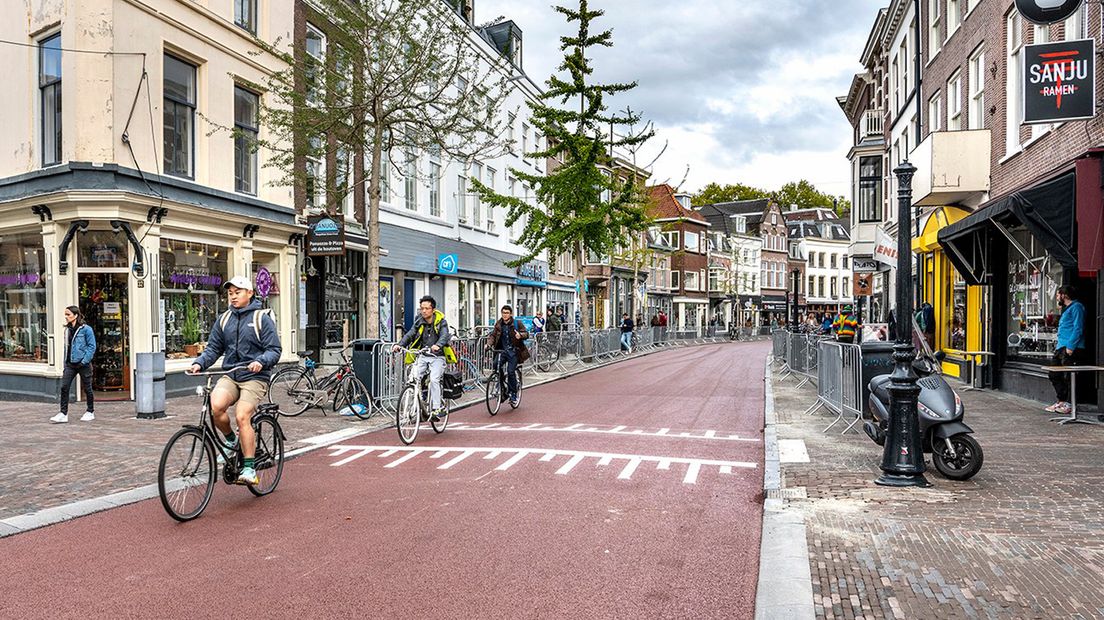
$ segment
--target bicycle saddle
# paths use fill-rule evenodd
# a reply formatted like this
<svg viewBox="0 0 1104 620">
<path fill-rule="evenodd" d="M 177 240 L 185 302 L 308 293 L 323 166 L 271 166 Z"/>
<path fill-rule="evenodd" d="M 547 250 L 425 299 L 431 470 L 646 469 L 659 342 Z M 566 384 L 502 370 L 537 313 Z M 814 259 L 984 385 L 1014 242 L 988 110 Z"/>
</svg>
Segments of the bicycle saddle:
<svg viewBox="0 0 1104 620">
<path fill-rule="evenodd" d="M 313 350 L 308 350 L 304 351 L 301 351 L 296 354 L 301 358 L 306 358 L 312 356 L 314 352 Z"/>
</svg>

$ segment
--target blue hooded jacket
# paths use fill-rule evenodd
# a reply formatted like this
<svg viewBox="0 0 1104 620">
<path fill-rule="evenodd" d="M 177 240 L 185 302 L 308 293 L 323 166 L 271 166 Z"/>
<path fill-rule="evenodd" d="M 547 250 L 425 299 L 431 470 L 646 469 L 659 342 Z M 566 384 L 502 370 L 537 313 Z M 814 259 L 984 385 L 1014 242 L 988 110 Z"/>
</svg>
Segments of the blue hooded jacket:
<svg viewBox="0 0 1104 620">
<path fill-rule="evenodd" d="M 1085 345 L 1084 338 L 1084 319 L 1085 311 L 1084 307 L 1079 301 L 1073 300 L 1061 313 L 1057 334 L 1057 341 L 1056 345 L 1059 350 L 1067 348 L 1071 350 L 1084 349 Z"/>
<path fill-rule="evenodd" d="M 77 327 L 72 339 L 72 344 L 70 349 L 68 363 L 82 365 L 91 363 L 97 348 L 95 336 L 92 327 L 86 324 L 83 324 Z M 66 336 L 68 340 L 68 330 L 75 329 L 68 325 Z"/>
<path fill-rule="evenodd" d="M 256 380 L 267 382 L 270 376 L 270 371 L 281 358 L 282 348 L 274 321 L 268 316 L 262 317 L 259 340 L 253 326 L 253 313 L 262 309 L 260 300 L 254 299 L 244 308 L 231 308 L 231 314 L 224 329 L 221 324 L 222 314 L 217 318 L 212 328 L 205 351 L 193 362 L 206 371 L 219 357 L 223 355 L 223 370 L 257 361 L 262 364 L 262 371 L 253 374 L 245 369 L 236 371 L 230 375 L 236 382 Z"/>
</svg>

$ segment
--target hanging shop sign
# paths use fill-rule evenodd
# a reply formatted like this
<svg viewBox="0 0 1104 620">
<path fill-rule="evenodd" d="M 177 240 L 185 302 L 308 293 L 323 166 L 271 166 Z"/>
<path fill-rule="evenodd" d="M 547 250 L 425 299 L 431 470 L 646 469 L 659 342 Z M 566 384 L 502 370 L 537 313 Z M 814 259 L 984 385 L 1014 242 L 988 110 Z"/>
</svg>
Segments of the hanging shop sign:
<svg viewBox="0 0 1104 620">
<path fill-rule="evenodd" d="M 873 294 L 873 274 L 869 273 L 855 273 L 853 280 L 853 296 L 857 298 L 858 297 L 869 296 Z"/>
<path fill-rule="evenodd" d="M 327 216 L 311 216 L 308 220 L 308 227 L 306 252 L 308 256 L 336 256 L 345 254 L 345 233 L 343 221 Z"/>
<path fill-rule="evenodd" d="M 1016 8 L 1023 17 L 1031 22 L 1042 25 L 1046 25 L 1066 20 L 1076 12 L 1082 4 L 1084 0 L 1015 0 Z"/>
<path fill-rule="evenodd" d="M 1024 49 L 1024 123 L 1048 123 L 1093 118 L 1095 114 L 1096 99 L 1095 78 L 1095 41 L 1090 39 L 1027 45 Z"/>
<path fill-rule="evenodd" d="M 883 229 L 879 227 L 876 234 L 876 244 L 874 250 L 874 259 L 879 262 L 884 263 L 892 267 L 897 264 L 898 256 L 898 250 L 895 242 Z"/>
<path fill-rule="evenodd" d="M 255 280 L 256 280 L 256 291 L 259 296 L 263 298 L 267 298 L 273 290 L 274 279 L 270 271 L 265 267 L 260 267 L 257 272 Z"/>
<path fill-rule="evenodd" d="M 879 271 L 879 262 L 873 258 L 859 257 L 852 257 L 852 264 L 853 272 L 857 274 L 871 273 L 875 273 Z"/>
<path fill-rule="evenodd" d="M 543 267 L 536 263 L 527 263 L 516 268 L 517 278 L 517 283 L 528 286 L 539 285 L 543 285 L 545 280 L 545 271 Z"/>
</svg>

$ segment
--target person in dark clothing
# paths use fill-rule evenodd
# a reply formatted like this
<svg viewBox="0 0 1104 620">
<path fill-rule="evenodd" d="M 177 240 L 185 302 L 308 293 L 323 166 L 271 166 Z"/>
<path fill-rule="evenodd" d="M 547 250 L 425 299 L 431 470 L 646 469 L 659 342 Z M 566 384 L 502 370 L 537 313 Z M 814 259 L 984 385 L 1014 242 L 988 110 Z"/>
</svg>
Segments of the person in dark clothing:
<svg viewBox="0 0 1104 620">
<path fill-rule="evenodd" d="M 91 363 L 97 347 L 95 336 L 91 327 L 85 323 L 79 306 L 69 306 L 64 310 L 66 343 L 63 373 L 60 394 L 60 412 L 49 420 L 53 423 L 66 423 L 68 419 L 69 392 L 72 382 L 78 374 L 81 378 L 81 384 L 86 396 L 86 412 L 81 416 L 81 421 L 94 421 L 94 399 L 92 387 L 92 370 Z"/>
<path fill-rule="evenodd" d="M 518 384 L 516 374 L 517 367 L 529 359 L 530 355 L 524 341 L 528 339 L 529 335 L 523 323 L 512 316 L 512 306 L 504 305 L 501 309 L 501 318 L 495 324 L 489 338 L 488 347 L 496 353 L 495 360 L 496 369 L 504 373 L 507 378 L 507 397 L 515 407 L 517 400 Z"/>
<path fill-rule="evenodd" d="M 651 327 L 659 327 L 660 325 L 660 321 L 659 316 L 658 314 L 654 314 L 651 319 L 650 324 Z"/>
<path fill-rule="evenodd" d="M 621 350 L 631 352 L 632 334 L 635 326 L 633 321 L 629 317 L 628 313 L 624 313 L 622 319 L 620 327 L 621 333 L 620 344 L 621 342 Z"/>
</svg>

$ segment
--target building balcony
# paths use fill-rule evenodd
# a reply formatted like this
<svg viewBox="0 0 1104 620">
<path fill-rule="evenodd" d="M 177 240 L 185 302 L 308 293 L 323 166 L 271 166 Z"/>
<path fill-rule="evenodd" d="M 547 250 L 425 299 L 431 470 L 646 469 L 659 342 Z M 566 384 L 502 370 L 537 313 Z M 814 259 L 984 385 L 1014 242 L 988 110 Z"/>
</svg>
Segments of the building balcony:
<svg viewBox="0 0 1104 620">
<path fill-rule="evenodd" d="M 917 170 L 913 180 L 913 206 L 938 206 L 965 203 L 980 203 L 982 198 L 990 189 L 990 171 L 991 139 L 989 130 L 933 132 L 915 148 L 910 157 Z"/>
<path fill-rule="evenodd" d="M 859 130 L 859 142 L 869 139 L 884 139 L 884 120 L 885 116 L 884 111 L 877 109 L 865 111 L 860 119 Z"/>
</svg>

